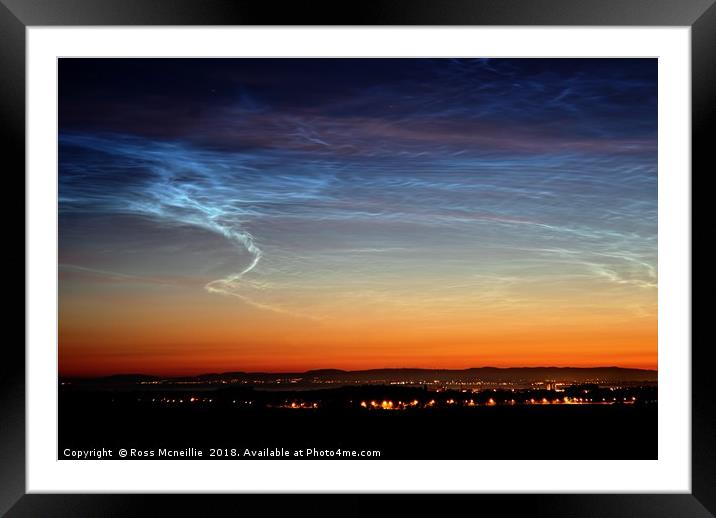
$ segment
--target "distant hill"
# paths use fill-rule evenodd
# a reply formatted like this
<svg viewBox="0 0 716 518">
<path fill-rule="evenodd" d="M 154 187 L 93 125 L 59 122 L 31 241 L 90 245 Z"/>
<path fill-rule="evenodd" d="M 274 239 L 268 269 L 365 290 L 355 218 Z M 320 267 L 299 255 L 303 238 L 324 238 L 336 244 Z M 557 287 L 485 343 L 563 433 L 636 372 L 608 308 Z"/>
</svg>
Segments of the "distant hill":
<svg viewBox="0 0 716 518">
<path fill-rule="evenodd" d="M 119 383 L 134 383 L 159 380 L 209 382 L 236 380 L 250 382 L 268 382 L 273 383 L 294 380 L 319 383 L 328 381 L 341 382 L 373 382 L 378 383 L 401 382 L 449 382 L 453 381 L 472 382 L 531 382 L 548 380 L 562 382 L 582 382 L 600 380 L 606 382 L 657 381 L 658 375 L 656 370 L 622 368 L 613 366 L 584 368 L 574 367 L 514 367 L 510 368 L 480 367 L 459 370 L 411 368 L 391 368 L 349 371 L 337 369 L 322 369 L 291 373 L 243 372 L 209 373 L 195 376 L 169 377 L 162 377 L 140 374 L 120 374 L 96 379 L 96 381 Z"/>
<path fill-rule="evenodd" d="M 582 381 L 599 379 L 606 381 L 657 381 L 657 370 L 631 369 L 615 367 L 581 368 L 571 367 L 521 367 L 511 368 L 479 367 L 460 370 L 442 369 L 415 369 L 411 368 L 389 369 L 376 369 L 353 371 L 327 370 L 281 375 L 285 377 L 293 376 L 318 379 L 332 379 L 338 381 L 362 381 L 383 379 L 387 381 L 435 381 L 448 382 L 454 380 L 496 382 L 537 381 L 547 380 L 562 381 Z"/>
<path fill-rule="evenodd" d="M 129 373 L 131 374 L 118 374 L 99 378 L 100 380 L 108 382 L 116 382 L 120 383 L 124 382 L 129 383 L 134 383 L 146 381 L 155 381 L 163 379 L 157 376 L 141 374 Z"/>
</svg>

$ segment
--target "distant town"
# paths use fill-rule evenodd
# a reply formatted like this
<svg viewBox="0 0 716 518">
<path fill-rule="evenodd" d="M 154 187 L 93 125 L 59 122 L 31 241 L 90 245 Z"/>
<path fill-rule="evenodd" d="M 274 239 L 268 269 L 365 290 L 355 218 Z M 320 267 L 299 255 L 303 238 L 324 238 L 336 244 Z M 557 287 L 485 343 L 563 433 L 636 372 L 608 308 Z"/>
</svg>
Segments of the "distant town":
<svg viewBox="0 0 716 518">
<path fill-rule="evenodd" d="M 60 381 L 64 393 L 81 393 L 91 391 L 106 397 L 111 394 L 110 401 L 157 406 L 206 406 L 302 409 L 335 408 L 339 407 L 372 410 L 392 410 L 509 405 L 627 405 L 653 403 L 657 401 L 657 371 L 611 367 L 599 368 L 511 368 L 501 369 L 488 367 L 460 370 L 392 369 L 349 371 L 330 369 L 300 373 L 252 373 L 234 372 L 186 377 L 160 377 L 137 374 L 119 375 L 100 378 L 67 378 Z"/>
<path fill-rule="evenodd" d="M 252 373 L 234 372 L 186 377 L 167 377 L 133 374 L 93 378 L 61 378 L 59 389 L 59 452 L 107 448 L 114 452 L 127 447 L 145 450 L 198 448 L 222 451 L 270 448 L 303 449 L 310 448 L 379 451 L 382 459 L 437 458 L 606 458 L 656 458 L 657 446 L 658 385 L 656 371 L 609 367 L 601 368 L 480 368 L 460 370 L 388 369 L 359 371 L 325 370 L 296 373 Z M 568 447 L 551 448 L 555 437 L 580 438 Z"/>
</svg>

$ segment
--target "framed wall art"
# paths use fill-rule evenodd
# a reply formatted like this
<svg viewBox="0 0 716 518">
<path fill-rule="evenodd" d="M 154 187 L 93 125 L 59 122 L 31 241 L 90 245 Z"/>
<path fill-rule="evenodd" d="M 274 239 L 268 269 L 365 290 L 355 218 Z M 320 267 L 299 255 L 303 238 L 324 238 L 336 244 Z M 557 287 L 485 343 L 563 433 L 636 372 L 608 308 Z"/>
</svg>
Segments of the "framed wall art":
<svg viewBox="0 0 716 518">
<path fill-rule="evenodd" d="M 709 2 L 518 2 L 376 3 L 349 13 L 318 3 L 283 7 L 242 3 L 4 2 L 2 9 L 2 103 L 13 176 L 24 176 L 26 200 L 25 343 L 8 341 L 3 369 L 2 509 L 10 516 L 78 516 L 153 513 L 172 502 L 135 493 L 203 493 L 194 500 L 177 499 L 183 513 L 204 509 L 212 493 L 349 493 L 346 512 L 358 515 L 380 493 L 455 493 L 493 504 L 509 515 L 592 516 L 709 516 L 714 507 L 713 409 L 705 346 L 691 337 L 691 170 L 704 167 L 714 88 L 714 9 Z"/>
</svg>

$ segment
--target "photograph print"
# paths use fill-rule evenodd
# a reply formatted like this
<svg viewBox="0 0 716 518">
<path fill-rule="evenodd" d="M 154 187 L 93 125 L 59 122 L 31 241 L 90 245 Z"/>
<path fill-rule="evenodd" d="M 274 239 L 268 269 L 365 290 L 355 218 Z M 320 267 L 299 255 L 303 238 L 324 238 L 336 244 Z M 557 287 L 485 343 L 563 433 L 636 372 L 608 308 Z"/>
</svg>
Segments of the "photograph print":
<svg viewBox="0 0 716 518">
<path fill-rule="evenodd" d="M 656 459 L 658 442 L 657 227 L 657 60 L 624 58 L 380 58 L 59 58 L 58 63 L 58 459 L 122 460 Z"/>
</svg>

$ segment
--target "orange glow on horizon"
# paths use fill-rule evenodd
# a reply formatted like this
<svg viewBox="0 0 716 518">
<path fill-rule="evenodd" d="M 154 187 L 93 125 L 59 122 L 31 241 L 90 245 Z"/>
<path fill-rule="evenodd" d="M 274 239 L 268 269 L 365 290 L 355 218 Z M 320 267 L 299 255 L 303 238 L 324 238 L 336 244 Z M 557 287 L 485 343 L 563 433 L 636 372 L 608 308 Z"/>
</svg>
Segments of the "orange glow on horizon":
<svg viewBox="0 0 716 518">
<path fill-rule="evenodd" d="M 339 308 L 327 319 L 313 320 L 263 310 L 242 303 L 235 299 L 191 291 L 145 294 L 141 298 L 128 294 L 95 294 L 91 297 L 75 297 L 71 292 L 61 296 L 59 327 L 59 375 L 87 377 L 127 373 L 138 373 L 163 376 L 193 375 L 214 372 L 297 372 L 325 368 L 356 370 L 387 368 L 463 369 L 484 366 L 503 367 L 613 367 L 657 369 L 657 320 L 655 310 L 643 316 L 630 314 L 617 306 L 596 313 L 587 308 L 553 308 L 540 304 L 500 311 L 487 307 L 479 311 L 458 310 L 451 312 L 420 310 L 380 312 L 367 307 Z"/>
</svg>

